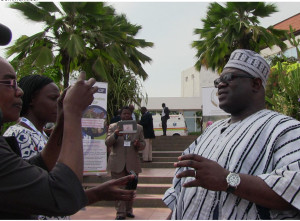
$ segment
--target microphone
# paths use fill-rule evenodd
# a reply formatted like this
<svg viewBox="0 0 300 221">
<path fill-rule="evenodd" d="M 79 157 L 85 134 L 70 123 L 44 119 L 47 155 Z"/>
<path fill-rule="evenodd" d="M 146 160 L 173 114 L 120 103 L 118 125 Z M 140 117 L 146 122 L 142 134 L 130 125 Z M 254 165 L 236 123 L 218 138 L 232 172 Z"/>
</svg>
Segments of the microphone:
<svg viewBox="0 0 300 221">
<path fill-rule="evenodd" d="M 10 29 L 4 25 L 0 23 L 0 45 L 5 46 L 3 45 L 7 45 L 10 42 L 12 37 L 12 33 Z"/>
</svg>

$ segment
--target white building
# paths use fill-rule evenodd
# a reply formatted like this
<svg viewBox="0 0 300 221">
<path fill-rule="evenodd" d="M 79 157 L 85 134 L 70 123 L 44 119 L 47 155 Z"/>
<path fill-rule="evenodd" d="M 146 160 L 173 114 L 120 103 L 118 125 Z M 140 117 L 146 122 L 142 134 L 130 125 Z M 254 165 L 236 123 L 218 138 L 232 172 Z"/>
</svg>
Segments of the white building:
<svg viewBox="0 0 300 221">
<path fill-rule="evenodd" d="M 181 74 L 181 97 L 152 97 L 148 98 L 148 102 L 142 101 L 142 106 L 146 106 L 149 111 L 154 112 L 161 112 L 162 108 L 162 103 L 165 103 L 172 113 L 173 112 L 182 113 L 185 119 L 189 132 L 201 131 L 201 124 L 200 126 L 201 117 L 199 117 L 199 113 L 202 109 L 202 87 L 209 87 L 213 86 L 213 82 L 218 76 L 217 74 L 203 67 L 200 72 L 193 67 L 184 70 Z"/>
<path fill-rule="evenodd" d="M 294 30 L 295 30 L 294 33 L 296 40 L 299 41 L 300 37 L 300 13 L 297 14 L 292 16 L 274 25 L 274 28 L 277 29 L 285 30 L 289 31 L 290 30 L 289 26 L 291 25 Z M 281 51 L 281 49 L 277 46 L 275 46 L 271 48 L 272 49 L 268 48 L 264 49 L 260 52 L 262 56 L 267 57 L 276 55 L 280 53 Z M 287 46 L 287 49 L 283 54 L 288 57 L 293 57 L 297 58 L 297 54 L 296 49 L 293 45 L 292 46 L 288 40 L 286 40 L 284 41 Z"/>
<path fill-rule="evenodd" d="M 162 102 L 163 104 L 164 102 L 171 112 L 170 114 L 179 113 L 183 114 L 189 132 L 201 131 L 201 127 L 200 120 L 201 122 L 201 117 L 197 116 L 197 112 L 201 110 L 202 110 L 202 97 L 149 97 L 147 103 L 143 100 L 141 104 L 141 106 L 145 106 L 150 112 L 155 113 L 153 112 L 161 113 L 162 111 Z"/>
<path fill-rule="evenodd" d="M 195 67 L 192 67 L 182 71 L 181 76 L 181 96 L 184 97 L 202 97 L 202 88 L 205 87 L 212 87 L 214 81 L 219 75 L 211 70 L 204 67 L 201 68 L 200 72 L 195 69 Z"/>
</svg>

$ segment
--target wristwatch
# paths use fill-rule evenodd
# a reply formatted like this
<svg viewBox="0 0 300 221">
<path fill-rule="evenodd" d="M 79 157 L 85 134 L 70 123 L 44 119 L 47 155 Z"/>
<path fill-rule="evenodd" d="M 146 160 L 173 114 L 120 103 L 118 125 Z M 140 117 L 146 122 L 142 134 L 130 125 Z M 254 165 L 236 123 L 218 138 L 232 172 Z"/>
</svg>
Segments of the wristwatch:
<svg viewBox="0 0 300 221">
<path fill-rule="evenodd" d="M 233 193 L 237 188 L 240 183 L 241 180 L 239 174 L 230 172 L 227 176 L 226 179 L 228 186 L 227 190 L 226 191 L 226 192 L 231 193 Z"/>
</svg>

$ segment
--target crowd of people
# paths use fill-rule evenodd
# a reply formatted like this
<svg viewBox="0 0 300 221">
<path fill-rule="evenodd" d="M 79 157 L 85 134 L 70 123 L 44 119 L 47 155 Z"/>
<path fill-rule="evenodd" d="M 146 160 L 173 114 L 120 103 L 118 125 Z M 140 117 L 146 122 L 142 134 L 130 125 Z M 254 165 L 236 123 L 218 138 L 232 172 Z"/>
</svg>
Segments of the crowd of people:
<svg viewBox="0 0 300 221">
<path fill-rule="evenodd" d="M 134 105 L 125 106 L 116 112 L 109 125 L 105 142 L 109 150 L 108 167 L 112 179 L 93 188 L 84 190 L 81 183 L 83 174 L 83 153 L 81 127 L 81 119 L 83 112 L 93 100 L 93 95 L 98 89 L 93 78 L 85 80 L 85 73 L 81 72 L 77 82 L 60 94 L 59 89 L 50 78 L 39 75 L 29 75 L 17 81 L 16 72 L 7 60 L 0 58 L 0 92 L 1 124 L 16 121 L 0 138 L 0 176 L 2 177 L 0 187 L 0 219 L 69 219 L 69 215 L 73 214 L 85 206 L 101 200 L 115 200 L 116 216 L 117 220 L 135 217 L 132 208 L 136 190 L 126 189 L 126 185 L 136 179 L 142 171 L 139 152 L 143 150 L 143 162 L 152 162 L 152 141 L 155 137 L 152 114 L 145 107 L 141 107 L 141 117 L 138 121 L 134 113 Z M 202 219 L 300 219 L 300 213 L 300 122 L 290 117 L 265 109 L 265 88 L 270 70 L 269 65 L 263 57 L 251 50 L 237 49 L 232 53 L 219 78 L 214 81 L 214 86 L 218 89 L 219 107 L 231 115 L 228 119 L 211 122 L 204 131 L 182 154 L 174 165 L 176 169 L 171 188 L 166 191 L 163 198 L 164 203 L 170 208 L 170 214 L 166 219 L 181 219 L 185 220 Z M 170 112 L 163 102 L 161 116 L 163 132 L 165 136 Z M 49 135 L 43 131 L 48 122 L 56 122 Z M 130 123 L 133 130 L 128 131 L 121 129 L 125 122 Z M 0 24 L 0 33 L 11 34 L 8 28 Z M 1 39 L 0 43 L 6 45 L 10 39 Z"/>
</svg>

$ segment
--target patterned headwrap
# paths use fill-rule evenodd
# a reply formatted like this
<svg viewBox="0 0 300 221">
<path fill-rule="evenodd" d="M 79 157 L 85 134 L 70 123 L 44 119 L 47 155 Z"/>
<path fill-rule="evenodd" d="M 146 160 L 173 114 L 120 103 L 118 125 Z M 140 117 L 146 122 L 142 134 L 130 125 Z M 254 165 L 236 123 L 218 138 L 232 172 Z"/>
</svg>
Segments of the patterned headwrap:
<svg viewBox="0 0 300 221">
<path fill-rule="evenodd" d="M 253 76 L 262 80 L 262 84 L 265 89 L 267 80 L 270 71 L 270 67 L 269 65 L 263 57 L 257 53 L 253 51 L 244 49 L 238 49 L 234 51 L 233 51 L 230 57 L 228 62 L 225 66 L 224 68 L 236 68 L 246 72 L 247 73 Z"/>
</svg>

